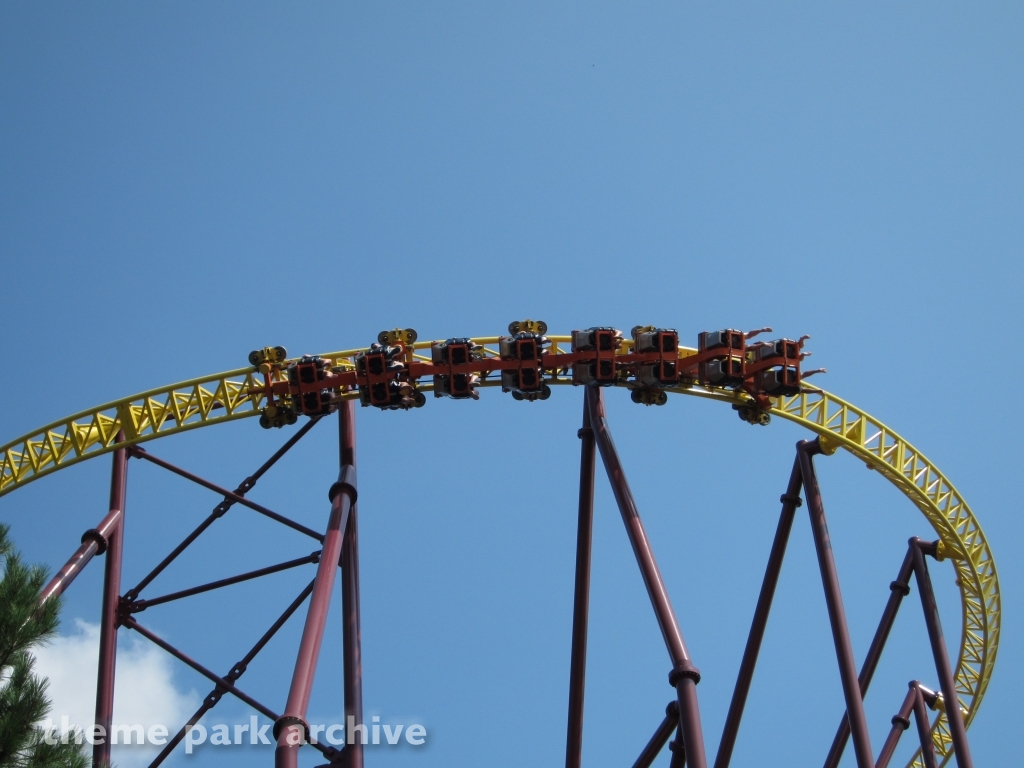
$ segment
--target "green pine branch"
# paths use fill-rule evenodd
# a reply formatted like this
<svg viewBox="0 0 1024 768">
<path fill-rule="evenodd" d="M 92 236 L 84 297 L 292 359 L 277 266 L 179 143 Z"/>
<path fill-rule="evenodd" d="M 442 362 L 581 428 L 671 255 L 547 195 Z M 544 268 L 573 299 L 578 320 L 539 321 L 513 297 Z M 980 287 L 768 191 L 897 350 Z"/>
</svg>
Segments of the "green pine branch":
<svg viewBox="0 0 1024 768">
<path fill-rule="evenodd" d="M 0 523 L 0 557 L 3 563 L 3 575 L 0 579 L 0 768 L 86 768 L 89 762 L 82 747 L 73 743 L 46 744 L 44 731 L 36 725 L 50 710 L 51 704 L 47 696 L 48 681 L 36 674 L 30 649 L 51 639 L 57 631 L 61 599 L 50 599 L 40 607 L 38 599 L 48 577 L 44 567 L 25 565 L 9 538 L 9 527 Z"/>
</svg>

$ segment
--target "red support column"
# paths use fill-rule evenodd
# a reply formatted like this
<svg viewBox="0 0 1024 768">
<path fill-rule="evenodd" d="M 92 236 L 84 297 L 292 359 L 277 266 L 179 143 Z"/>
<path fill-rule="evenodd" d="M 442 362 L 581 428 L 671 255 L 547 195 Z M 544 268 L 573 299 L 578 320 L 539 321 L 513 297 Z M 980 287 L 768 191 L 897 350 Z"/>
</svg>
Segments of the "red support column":
<svg viewBox="0 0 1024 768">
<path fill-rule="evenodd" d="M 874 768 L 874 761 L 853 652 L 821 496 L 813 466 L 812 453 L 820 452 L 819 442 L 799 441 L 798 454 L 811 524 L 826 600 L 853 740 L 858 768 Z"/>
<path fill-rule="evenodd" d="M 100 639 L 95 719 L 95 724 L 103 728 L 102 735 L 96 739 L 93 750 L 93 768 L 109 765 L 111 732 L 114 692 L 118 614 L 119 605 L 127 474 L 127 449 L 121 448 L 114 451 L 109 506 L 109 512 L 105 520 L 111 523 L 106 538 L 106 559 L 100 623 Z M 124 432 L 120 432 L 117 437 L 118 443 L 125 439 Z"/>
<path fill-rule="evenodd" d="M 909 549 L 895 581 L 890 583 L 890 596 L 860 672 L 858 679 L 862 699 L 866 695 L 874 673 L 891 630 L 903 598 L 909 593 L 909 580 L 913 567 L 912 553 Z M 829 753 L 824 764 L 824 768 L 837 768 L 841 759 L 850 735 L 850 725 L 848 717 L 845 712 Z"/>
<path fill-rule="evenodd" d="M 898 713 L 891 718 L 892 727 L 877 759 L 875 768 L 887 768 L 903 732 L 910 728 L 910 718 L 913 713 L 916 700 L 919 696 L 915 681 L 910 684 L 910 688 Z"/>
<path fill-rule="evenodd" d="M 595 442 L 587 404 L 584 399 L 583 425 L 577 434 L 581 440 L 581 455 L 575 586 L 571 656 L 566 758 L 566 768 L 581 768 L 588 621 L 593 519 L 593 505 L 595 474 Z"/>
<path fill-rule="evenodd" d="M 915 720 L 921 746 L 922 760 L 925 768 L 938 768 L 931 733 L 931 724 L 923 692 L 918 684 L 915 688 L 917 694 L 914 704 Z"/>
<path fill-rule="evenodd" d="M 738 676 L 715 762 L 715 768 L 728 768 L 735 744 L 772 604 L 797 509 L 802 503 L 800 496 L 802 479 L 798 456 L 794 461 L 786 492 L 781 496 L 782 510 L 770 553 L 769 559 L 741 663 Z"/>
<path fill-rule="evenodd" d="M 945 706 L 950 735 L 959 768 L 973 768 L 973 762 L 968 743 L 958 694 L 941 626 L 938 609 L 924 555 L 926 548 L 930 555 L 934 553 L 937 542 L 929 544 L 915 537 L 909 540 L 925 619 Z"/>
<path fill-rule="evenodd" d="M 351 725 L 363 725 L 361 649 L 357 506 L 353 504 L 342 549 L 343 655 L 345 729 L 347 743 L 342 752 L 343 764 L 348 768 L 363 768 L 363 746 L 360 735 L 353 738 Z M 355 414 L 354 401 L 347 399 L 339 410 L 340 457 L 342 463 L 355 467 L 356 462 L 355 441 Z"/>
<path fill-rule="evenodd" d="M 587 386 L 586 395 L 596 441 L 636 558 L 674 668 L 669 676 L 669 683 L 677 689 L 680 723 L 689 768 L 706 768 L 706 758 L 696 688 L 700 676 L 690 657 L 636 506 L 610 434 L 605 416 L 603 394 L 599 388 Z"/>
<path fill-rule="evenodd" d="M 308 741 L 308 726 L 305 720 L 329 606 L 343 544 L 343 533 L 350 524 L 357 493 L 355 467 L 350 463 L 343 463 L 338 481 L 328 491 L 332 506 L 319 564 L 284 714 L 275 722 L 274 733 L 277 744 L 275 755 L 275 768 L 298 768 L 298 748 Z M 351 408 L 351 400 L 342 404 L 342 413 Z"/>
<path fill-rule="evenodd" d="M 676 739 L 672 741 L 668 745 L 671 753 L 670 768 L 685 768 L 686 762 L 686 756 L 684 738 L 681 727 L 677 726 Z"/>
</svg>

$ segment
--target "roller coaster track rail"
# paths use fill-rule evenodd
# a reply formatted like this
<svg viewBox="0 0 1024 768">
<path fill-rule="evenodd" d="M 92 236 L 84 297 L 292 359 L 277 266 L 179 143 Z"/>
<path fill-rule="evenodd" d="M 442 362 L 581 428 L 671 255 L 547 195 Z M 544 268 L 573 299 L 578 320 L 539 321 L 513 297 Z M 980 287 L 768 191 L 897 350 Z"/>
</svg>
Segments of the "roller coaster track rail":
<svg viewBox="0 0 1024 768">
<path fill-rule="evenodd" d="M 920 451 L 888 426 L 847 401 L 823 390 L 803 388 L 798 394 L 761 399 L 768 414 L 799 424 L 817 436 L 816 451 L 829 456 L 842 449 L 888 480 L 921 511 L 938 537 L 931 553 L 938 560 L 950 560 L 955 570 L 962 611 L 962 629 L 955 669 L 955 685 L 965 726 L 973 721 L 991 678 L 1000 636 L 1000 591 L 996 567 L 988 541 L 970 507 L 945 475 Z M 286 377 L 283 364 L 270 369 L 256 365 L 180 382 L 100 405 L 37 429 L 0 448 L 0 497 L 63 468 L 107 454 L 185 431 L 261 416 L 267 409 L 269 384 L 281 386 Z M 666 393 L 702 397 L 738 408 L 755 405 L 750 395 L 740 390 L 715 387 L 684 379 L 677 385 L 663 388 Z M 570 362 L 545 365 L 547 385 L 571 385 L 571 336 L 550 335 L 547 361 L 563 358 Z M 942 701 L 930 732 L 939 765 L 944 765 L 954 754 L 948 715 Z M 338 371 L 353 372 L 368 347 L 320 354 Z M 498 361 L 499 336 L 471 338 L 483 361 Z M 431 358 L 422 354 L 439 342 L 408 342 L 408 360 L 429 363 Z M 342 388 L 331 403 L 331 410 L 341 409 L 344 401 L 360 398 L 355 388 Z M 926 761 L 919 749 L 908 765 L 926 767 Z M 483 376 L 479 388 L 498 387 L 500 382 Z M 678 347 L 680 361 L 698 352 L 694 349 Z M 416 385 L 419 391 L 431 392 L 434 385 L 429 381 Z M 635 388 L 630 382 L 616 381 L 613 386 Z M 623 350 L 630 350 L 632 342 L 623 340 Z"/>
</svg>

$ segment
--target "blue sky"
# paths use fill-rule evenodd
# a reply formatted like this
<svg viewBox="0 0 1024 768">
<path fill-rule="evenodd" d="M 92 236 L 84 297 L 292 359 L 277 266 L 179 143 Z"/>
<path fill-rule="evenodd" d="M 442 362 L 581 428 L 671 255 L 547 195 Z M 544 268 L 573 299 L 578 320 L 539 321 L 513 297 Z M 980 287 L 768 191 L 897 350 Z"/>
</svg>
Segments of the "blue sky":
<svg viewBox="0 0 1024 768">
<path fill-rule="evenodd" d="M 0 305 L 8 329 L 0 443 L 80 409 L 155 386 L 243 365 L 250 349 L 272 343 L 310 353 L 369 344 L 383 328 L 416 327 L 421 338 L 499 334 L 512 319 L 543 318 L 556 334 L 593 325 L 678 327 L 684 343 L 703 330 L 771 326 L 787 337 L 812 333 L 813 362 L 830 370 L 815 381 L 895 427 L 944 470 L 973 507 L 993 546 L 1003 586 L 1004 632 L 994 679 L 970 734 L 978 765 L 1009 764 L 1018 752 L 1007 737 L 1024 677 L 1020 508 L 1014 387 L 1023 368 L 1011 342 L 1022 321 L 1022 10 L 1007 4 L 713 6 L 707 3 L 474 5 L 212 4 L 61 6 L 6 3 L 0 12 Z M 427 725 L 425 748 L 371 752 L 373 766 L 560 764 L 563 758 L 581 393 L 563 388 L 545 403 L 519 403 L 490 390 L 477 403 L 434 401 L 415 413 L 358 412 L 366 712 Z M 666 408 L 642 408 L 611 392 L 608 415 L 687 640 L 704 676 L 700 693 L 709 752 L 717 743 L 799 430 L 783 422 L 753 429 L 722 406 L 676 397 Z M 669 701 L 668 661 L 609 491 L 599 483 L 585 749 L 587 766 L 630 765 Z M 843 705 L 807 520 L 799 517 L 733 765 L 820 762 Z M 849 456 L 837 455 L 819 469 L 856 652 L 863 655 L 909 536 L 929 534 L 923 519 L 903 497 Z M 311 576 L 295 572 L 186 604 L 151 609 L 139 618 L 212 667 L 226 672 Z M 107 459 L 56 474 L 0 500 L 0 514 L 29 558 L 58 567 L 106 510 Z M 125 580 L 138 579 L 217 503 L 209 493 L 136 462 L 131 465 Z M 153 595 L 308 553 L 307 542 L 236 509 L 153 587 Z M 233 488 L 286 438 L 248 421 L 155 442 L 152 451 Z M 256 488 L 254 499 L 322 528 L 336 460 L 333 428 L 323 424 Z M 916 598 L 907 603 L 867 702 L 876 750 L 911 677 L 936 685 Z M 248 672 L 243 687 L 273 707 L 282 707 L 300 622 L 293 622 Z M 333 607 L 311 713 L 329 720 L 340 707 L 340 613 Z M 95 564 L 68 592 L 64 634 L 97 617 L 101 569 Z M 176 765 L 244 764 L 273 758 L 235 749 L 176 756 Z M 948 637 L 960 635 L 951 569 L 935 568 Z M 209 686 L 181 667 L 171 681 L 184 700 Z M 247 722 L 248 710 L 225 700 L 211 721 Z"/>
</svg>

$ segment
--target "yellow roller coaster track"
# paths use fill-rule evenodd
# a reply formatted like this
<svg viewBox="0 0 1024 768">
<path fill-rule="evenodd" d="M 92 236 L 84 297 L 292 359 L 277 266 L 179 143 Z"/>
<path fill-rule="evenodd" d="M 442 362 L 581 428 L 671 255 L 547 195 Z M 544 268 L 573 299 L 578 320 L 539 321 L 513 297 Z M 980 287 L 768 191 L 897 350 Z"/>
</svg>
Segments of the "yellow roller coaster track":
<svg viewBox="0 0 1024 768">
<path fill-rule="evenodd" d="M 818 434 L 826 454 L 843 448 L 883 475 L 921 510 L 942 542 L 942 552 L 955 566 L 962 607 L 962 637 L 956 672 L 957 692 L 969 726 L 988 687 L 996 656 L 1000 631 L 1000 595 L 997 572 L 990 547 L 971 509 L 944 475 L 911 444 L 877 419 L 830 393 L 820 391 L 773 399 L 771 414 L 797 423 Z M 60 469 L 112 451 L 121 446 L 144 442 L 184 431 L 260 415 L 264 395 L 250 393 L 250 388 L 262 386 L 263 380 L 251 366 L 154 389 L 84 411 L 34 431 L 0 448 L 0 496 Z M 673 393 L 704 397 L 732 404 L 745 402 L 743 393 L 695 387 L 668 389 Z M 934 747 L 944 766 L 953 754 L 945 713 L 941 713 L 933 728 Z M 336 362 L 351 360 L 362 348 L 323 354 Z M 493 356 L 497 336 L 472 339 Z M 570 342 L 569 336 L 550 336 L 553 355 Z M 569 377 L 560 374 L 547 383 L 570 384 Z M 919 752 L 908 765 L 923 768 Z M 429 349 L 431 341 L 414 343 L 414 349 Z M 127 439 L 119 443 L 116 438 L 122 429 Z M 681 357 L 695 350 L 680 349 Z M 429 392 L 430 384 L 419 387 Z"/>
</svg>

